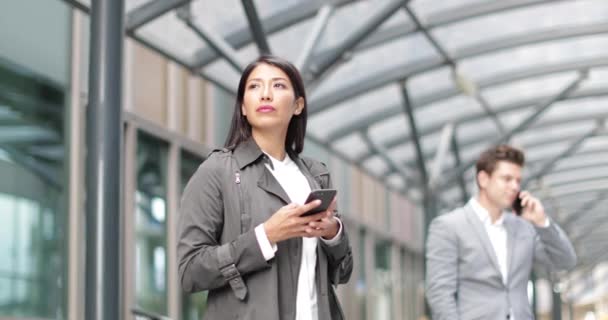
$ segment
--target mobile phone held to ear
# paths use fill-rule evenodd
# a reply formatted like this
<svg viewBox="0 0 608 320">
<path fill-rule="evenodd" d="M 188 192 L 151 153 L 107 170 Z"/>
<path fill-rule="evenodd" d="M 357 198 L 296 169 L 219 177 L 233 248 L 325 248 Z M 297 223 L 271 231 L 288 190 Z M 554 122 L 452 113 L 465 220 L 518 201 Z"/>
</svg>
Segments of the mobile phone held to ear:
<svg viewBox="0 0 608 320">
<path fill-rule="evenodd" d="M 520 194 L 518 193 L 515 199 L 512 204 L 512 208 L 514 213 L 519 216 L 522 214 L 523 207 L 522 204 L 520 197 Z"/>
<path fill-rule="evenodd" d="M 319 189 L 311 191 L 311 192 L 305 202 L 306 203 L 316 200 L 321 200 L 321 204 L 315 208 L 301 215 L 302 216 L 306 216 L 325 211 L 328 209 L 337 192 L 335 189 Z"/>
</svg>

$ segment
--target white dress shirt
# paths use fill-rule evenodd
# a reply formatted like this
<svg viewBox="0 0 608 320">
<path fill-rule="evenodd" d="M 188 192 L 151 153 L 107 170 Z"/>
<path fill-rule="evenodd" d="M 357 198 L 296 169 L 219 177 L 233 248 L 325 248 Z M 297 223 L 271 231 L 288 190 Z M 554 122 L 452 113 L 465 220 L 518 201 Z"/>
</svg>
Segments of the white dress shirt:
<svg viewBox="0 0 608 320">
<path fill-rule="evenodd" d="M 476 214 L 482 222 L 487 233 L 495 253 L 503 280 L 503 282 L 506 286 L 508 279 L 507 252 L 507 232 L 504 223 L 504 215 L 507 214 L 503 211 L 499 219 L 492 223 L 489 212 L 483 207 L 474 196 L 470 201 L 470 202 Z M 550 219 L 546 218 L 543 228 L 549 227 L 550 223 Z M 515 320 L 512 311 L 510 320 Z"/>
<path fill-rule="evenodd" d="M 470 202 L 476 214 L 479 218 L 484 226 L 495 253 L 501 274 L 503 279 L 503 283 L 507 283 L 508 278 L 507 259 L 507 233 L 504 224 L 504 213 L 501 214 L 500 218 L 493 223 L 492 224 L 489 212 L 484 208 L 481 205 L 476 198 L 472 198 Z"/>
<path fill-rule="evenodd" d="M 315 273 L 317 254 L 317 238 L 305 238 L 303 240 L 302 256 L 298 278 L 296 302 L 296 320 L 318 320 L 318 312 L 317 295 Z M 283 161 L 278 160 L 268 155 L 272 162 L 272 166 L 266 164 L 267 168 L 273 175 L 287 194 L 292 202 L 300 205 L 304 204 L 311 190 L 310 186 L 306 178 L 302 173 L 296 163 L 291 160 L 287 155 Z M 255 228 L 256 237 L 261 250 L 264 256 L 267 261 L 273 258 L 277 249 L 276 244 L 271 246 L 263 227 L 262 223 Z M 338 234 L 333 239 L 327 240 L 321 238 L 321 240 L 330 245 L 337 243 L 342 230 L 342 223 L 338 220 L 340 225 Z"/>
</svg>

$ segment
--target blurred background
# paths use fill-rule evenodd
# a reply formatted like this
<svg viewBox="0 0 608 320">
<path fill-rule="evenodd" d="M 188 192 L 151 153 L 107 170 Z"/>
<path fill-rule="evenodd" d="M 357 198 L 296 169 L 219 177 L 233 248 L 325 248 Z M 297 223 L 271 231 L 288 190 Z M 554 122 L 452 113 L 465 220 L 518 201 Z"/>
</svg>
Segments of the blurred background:
<svg viewBox="0 0 608 320">
<path fill-rule="evenodd" d="M 222 0 L 3 0 L 0 4 L 0 319 L 84 319 L 88 302 L 101 291 L 85 279 L 94 270 L 88 255 L 117 264 L 118 276 L 100 275 L 114 290 L 121 319 L 200 319 L 205 311 L 206 294 L 182 295 L 176 271 L 176 221 L 181 190 L 210 150 L 224 142 L 232 112 L 237 83 L 243 67 L 262 53 L 273 53 L 292 61 L 302 72 L 308 89 L 309 121 L 305 153 L 328 164 L 339 193 L 339 204 L 355 252 L 355 269 L 350 282 L 338 289 L 347 320 L 425 319 L 424 284 L 424 235 L 430 219 L 465 203 L 475 192 L 473 163 L 480 151 L 495 143 L 508 142 L 524 149 L 527 156 L 524 185 L 542 200 L 550 216 L 566 230 L 579 256 L 579 266 L 569 273 L 551 273 L 537 268 L 529 285 L 529 298 L 539 319 L 608 319 L 608 138 L 605 130 L 608 113 L 608 0 L 399 0 Z M 121 164 L 92 173 L 88 156 L 105 135 L 85 137 L 98 119 L 89 115 L 112 112 L 120 141 L 115 147 Z M 119 198 L 119 209 L 105 214 L 115 217 L 116 224 L 92 223 L 100 212 L 88 210 L 87 202 L 101 197 L 86 185 L 91 177 L 113 177 L 121 184 L 111 192 Z M 101 108 L 88 94 L 97 84 L 115 82 L 122 89 L 112 110 Z M 86 244 L 98 232 L 118 238 L 118 245 L 102 252 Z M 91 28 L 93 19 L 103 26 L 115 26 L 118 32 L 106 34 Z M 119 48 L 119 56 L 103 56 L 106 49 Z"/>
</svg>

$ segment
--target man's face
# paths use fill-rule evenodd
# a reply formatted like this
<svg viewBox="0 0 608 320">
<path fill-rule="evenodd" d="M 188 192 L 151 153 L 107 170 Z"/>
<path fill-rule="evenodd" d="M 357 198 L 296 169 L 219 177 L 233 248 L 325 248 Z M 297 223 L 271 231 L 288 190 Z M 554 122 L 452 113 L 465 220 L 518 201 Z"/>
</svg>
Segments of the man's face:
<svg viewBox="0 0 608 320">
<path fill-rule="evenodd" d="M 496 166 L 495 170 L 490 174 L 483 171 L 478 174 L 478 180 L 480 188 L 480 192 L 484 193 L 488 200 L 492 202 L 497 207 L 501 209 L 510 208 L 512 203 L 515 199 L 520 189 L 522 167 L 518 165 L 507 161 L 499 161 Z"/>
</svg>

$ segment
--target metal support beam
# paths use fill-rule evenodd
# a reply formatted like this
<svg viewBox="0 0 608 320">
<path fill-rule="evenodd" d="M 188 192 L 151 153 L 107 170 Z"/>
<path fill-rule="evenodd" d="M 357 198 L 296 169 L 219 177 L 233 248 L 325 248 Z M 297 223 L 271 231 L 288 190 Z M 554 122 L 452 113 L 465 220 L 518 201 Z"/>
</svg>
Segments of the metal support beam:
<svg viewBox="0 0 608 320">
<path fill-rule="evenodd" d="M 422 32 L 425 37 L 432 45 L 443 58 L 446 63 L 454 67 L 456 62 L 452 59 L 447 52 L 439 43 L 424 25 L 420 21 L 415 13 L 406 5 L 402 6 L 419 31 Z"/>
<path fill-rule="evenodd" d="M 561 292 L 557 290 L 557 284 L 553 282 L 552 283 L 552 320 L 562 320 L 562 305 L 563 305 L 561 297 Z"/>
<path fill-rule="evenodd" d="M 530 176 L 525 179 L 521 184 L 523 190 L 531 181 L 537 180 L 549 173 L 553 169 L 557 162 L 564 158 L 568 157 L 575 153 L 582 145 L 585 140 L 596 135 L 603 130 L 603 123 L 598 121 L 598 125 L 594 128 L 588 132 L 582 135 L 571 143 L 566 149 L 552 158 L 546 161 L 542 168 Z"/>
<path fill-rule="evenodd" d="M 499 138 L 492 142 L 492 145 L 503 143 L 511 138 L 514 134 L 522 132 L 526 129 L 539 117 L 552 106 L 557 101 L 562 99 L 578 88 L 581 83 L 588 75 L 588 70 L 583 70 L 575 80 L 563 89 L 556 95 L 552 97 L 540 105 L 535 112 L 506 133 L 500 136 Z M 465 163 L 452 172 L 443 182 L 441 186 L 445 187 L 451 183 L 456 178 L 461 175 L 473 165 L 476 161 L 476 159 L 472 159 Z"/>
<path fill-rule="evenodd" d="M 130 11 L 127 15 L 125 26 L 128 33 L 134 33 L 136 29 L 164 14 L 178 7 L 188 4 L 191 0 L 157 0 L 153 1 L 150 1 Z"/>
<path fill-rule="evenodd" d="M 427 185 L 428 185 L 428 175 L 425 160 L 420 141 L 419 136 L 418 130 L 415 118 L 413 109 L 410 102 L 409 93 L 407 89 L 407 82 L 403 80 L 400 84 L 403 102 L 403 110 L 407 117 L 410 130 L 410 135 L 414 143 L 415 148 L 416 152 L 417 163 L 420 173 L 421 183 Z"/>
<path fill-rule="evenodd" d="M 397 9 L 406 4 L 410 0 L 393 0 L 388 4 L 368 19 L 363 24 L 353 31 L 331 55 L 324 57 L 324 59 L 316 61 L 311 65 L 310 70 L 314 78 L 306 79 L 307 84 L 319 78 L 333 65 L 339 61 L 346 52 L 351 50 L 371 33 L 379 26 L 395 13 Z"/>
<path fill-rule="evenodd" d="M 304 45 L 300 55 L 296 63 L 296 67 L 303 73 L 305 73 L 307 68 L 310 57 L 321 37 L 329 20 L 335 9 L 331 4 L 327 4 L 320 8 L 311 31 Z"/>
<path fill-rule="evenodd" d="M 197 25 L 193 20 L 190 5 L 181 7 L 177 12 L 178 18 L 184 22 L 188 28 L 192 30 L 196 34 L 218 53 L 240 74 L 245 69 L 245 65 L 239 61 L 236 51 L 221 38 L 217 36 L 212 32 L 207 31 L 204 27 Z"/>
<path fill-rule="evenodd" d="M 249 23 L 251 33 L 252 33 L 254 40 L 257 45 L 260 55 L 271 54 L 271 51 L 267 41 L 265 33 L 253 0 L 241 0 Z"/>
<path fill-rule="evenodd" d="M 293 25 L 297 24 L 316 15 L 320 7 L 324 5 L 322 1 L 303 1 L 278 11 L 270 16 L 264 19 L 264 28 L 267 35 L 286 29 Z M 245 26 L 237 29 L 226 35 L 221 35 L 230 46 L 238 50 L 250 44 L 252 40 L 251 32 L 249 32 L 249 26 Z M 198 68 L 203 67 L 213 62 L 217 58 L 217 54 L 209 48 L 205 48 L 195 53 L 196 61 L 193 65 Z M 334 7 L 338 8 L 355 2 L 357 0 L 332 0 L 331 2 Z"/>
<path fill-rule="evenodd" d="M 86 120 L 86 143 L 87 147 L 86 166 L 86 263 L 85 318 L 91 320 L 120 319 L 120 262 L 121 200 L 121 152 L 123 127 L 121 119 L 122 109 L 122 59 L 124 27 L 124 0 L 98 0 L 92 1 L 90 42 L 89 101 Z"/>
<path fill-rule="evenodd" d="M 462 162 L 461 160 L 460 151 L 457 138 L 456 132 L 456 130 L 452 136 L 451 146 L 455 161 L 455 163 L 456 167 L 460 167 Z M 458 176 L 458 181 L 462 194 L 462 203 L 465 204 L 470 199 L 467 189 L 465 181 L 463 175 Z"/>
<path fill-rule="evenodd" d="M 404 193 L 408 186 L 411 179 L 409 174 L 405 171 L 403 167 L 398 165 L 386 152 L 386 150 L 380 145 L 374 142 L 370 137 L 369 132 L 362 132 L 361 135 L 364 140 L 373 151 L 385 161 L 390 168 L 400 174 L 404 182 Z"/>
<path fill-rule="evenodd" d="M 432 166 L 428 183 L 431 190 L 433 189 L 440 176 L 443 164 L 445 163 L 450 147 L 452 140 L 453 142 L 454 127 L 454 123 L 447 123 L 444 127 L 442 131 L 439 143 Z"/>
<path fill-rule="evenodd" d="M 571 225 L 575 222 L 579 220 L 583 215 L 579 213 L 592 211 L 599 203 L 608 197 L 608 192 L 600 192 L 594 199 L 589 201 L 585 203 L 578 209 L 571 212 L 567 217 L 560 225 L 566 230 L 570 230 Z"/>
</svg>

